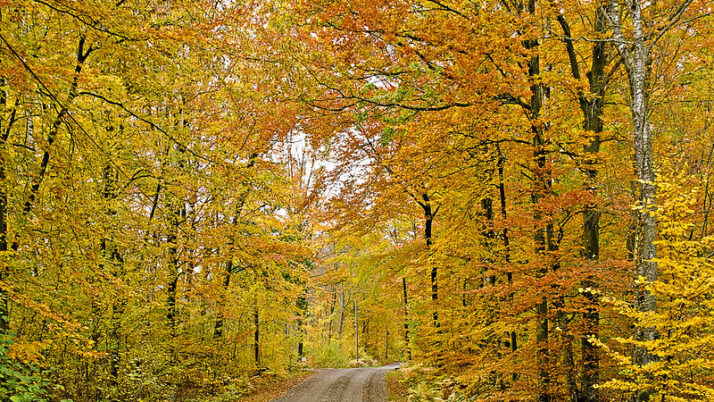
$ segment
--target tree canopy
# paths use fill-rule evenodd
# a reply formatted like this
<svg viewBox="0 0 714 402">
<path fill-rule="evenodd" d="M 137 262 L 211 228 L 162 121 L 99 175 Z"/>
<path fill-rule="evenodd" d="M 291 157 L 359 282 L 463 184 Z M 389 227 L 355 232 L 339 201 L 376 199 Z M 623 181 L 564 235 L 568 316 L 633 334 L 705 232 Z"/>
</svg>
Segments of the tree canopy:
<svg viewBox="0 0 714 402">
<path fill-rule="evenodd" d="M 259 384 L 309 366 L 328 367 L 400 361 L 412 400 L 668 400 L 714 400 L 714 229 L 709 223 L 714 194 L 709 181 L 714 168 L 714 25 L 710 0 L 481 1 L 401 0 L 174 1 L 160 0 L 0 0 L 0 400 L 240 400 Z"/>
</svg>

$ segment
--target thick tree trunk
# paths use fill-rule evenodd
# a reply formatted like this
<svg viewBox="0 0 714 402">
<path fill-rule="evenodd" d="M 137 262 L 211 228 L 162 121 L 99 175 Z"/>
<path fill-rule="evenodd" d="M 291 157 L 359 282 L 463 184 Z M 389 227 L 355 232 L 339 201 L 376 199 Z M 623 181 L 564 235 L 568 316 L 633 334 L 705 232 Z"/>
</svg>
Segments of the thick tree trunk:
<svg viewBox="0 0 714 402">
<path fill-rule="evenodd" d="M 633 125 L 633 139 L 635 154 L 635 166 L 638 182 L 640 208 L 637 213 L 637 241 L 635 245 L 635 309 L 642 312 L 652 312 L 656 310 L 656 297 L 647 290 L 646 285 L 657 280 L 656 247 L 654 243 L 656 234 L 656 205 L 655 201 L 656 191 L 654 184 L 655 176 L 653 162 L 653 153 L 648 101 L 648 67 L 649 51 L 645 36 L 645 25 L 639 0 L 626 0 L 632 26 L 630 40 L 626 40 L 623 31 L 618 0 L 611 0 L 609 12 L 615 44 L 626 69 L 629 83 L 631 101 L 630 106 Z M 633 362 L 638 365 L 645 365 L 656 360 L 644 347 L 636 346 L 633 352 Z M 642 328 L 638 326 L 635 335 L 638 341 L 653 341 L 656 335 L 653 327 Z M 647 395 L 640 395 L 639 398 L 647 398 Z M 644 278 L 644 283 L 638 279 Z"/>
<path fill-rule="evenodd" d="M 583 216 L 581 257 L 587 262 L 590 270 L 580 284 L 583 295 L 588 301 L 583 317 L 584 332 L 581 338 L 581 389 L 579 399 L 583 401 L 598 401 L 598 395 L 595 386 L 599 380 L 599 358 L 596 347 L 590 342 L 590 338 L 597 338 L 599 331 L 599 301 L 597 295 L 596 275 L 592 270 L 599 257 L 599 226 L 600 210 L 593 201 L 585 205 Z M 590 143 L 584 147 L 583 167 L 585 174 L 585 187 L 593 199 L 597 194 L 596 182 L 597 174 L 597 154 L 600 148 L 600 134 L 603 128 L 602 120 L 606 80 L 605 68 L 607 61 L 606 43 L 601 41 L 593 44 L 590 70 L 587 74 L 591 94 L 579 93 L 579 102 L 583 117 L 583 127 L 586 132 L 591 133 Z M 559 14 L 558 19 L 566 38 L 564 41 L 570 62 L 573 78 L 580 80 L 581 76 L 570 28 L 564 16 Z M 594 29 L 596 33 L 604 35 L 607 31 L 606 10 L 599 6 L 596 10 Z M 571 392 L 571 401 L 579 397 Z"/>
<path fill-rule="evenodd" d="M 534 209 L 533 216 L 537 226 L 534 233 L 535 251 L 541 260 L 545 258 L 547 251 L 545 227 L 541 223 L 543 216 L 540 210 L 539 202 L 550 189 L 550 175 L 547 168 L 545 145 L 543 135 L 546 128 L 544 124 L 539 122 L 541 118 L 540 113 L 546 97 L 547 89 L 543 84 L 533 83 L 530 88 L 532 94 L 530 102 L 529 117 L 533 134 L 533 157 L 536 162 L 534 173 L 534 187 L 531 194 L 531 199 Z M 550 385 L 549 354 L 548 345 L 549 333 L 548 310 L 548 299 L 543 290 L 542 295 L 536 305 L 536 329 L 538 381 L 537 401 L 542 402 L 550 401 L 549 389 Z M 534 82 L 539 79 L 540 71 L 540 57 L 536 54 L 528 62 L 528 74 Z M 541 261 L 542 266 L 536 270 L 536 278 L 543 278 L 548 272 L 548 267 L 545 261 Z M 536 49 L 539 45 L 537 38 L 525 41 L 524 46 L 528 49 Z M 531 0 L 528 5 L 529 14 L 535 14 L 535 2 Z"/>
<path fill-rule="evenodd" d="M 656 255 L 655 239 L 656 233 L 655 201 L 656 189 L 654 185 L 655 176 L 653 164 L 653 156 L 652 141 L 648 113 L 648 100 L 646 94 L 646 68 L 647 56 L 644 46 L 642 35 L 642 24 L 638 1 L 632 1 L 636 5 L 632 11 L 636 34 L 635 47 L 635 58 L 633 72 L 630 76 L 630 83 L 632 102 L 632 115 L 634 126 L 634 136 L 635 158 L 639 183 L 639 199 L 642 208 L 639 213 L 640 242 L 635 263 L 635 279 L 645 277 L 648 284 L 657 280 L 658 269 L 655 261 Z M 645 284 L 636 286 L 636 295 L 635 306 L 639 311 L 648 312 L 656 310 L 656 297 L 647 290 Z M 634 356 L 636 364 L 646 364 L 654 360 L 654 356 L 650 355 L 645 348 L 636 347 Z M 655 337 L 655 331 L 653 327 L 638 328 L 637 339 L 644 341 L 652 341 Z"/>
<path fill-rule="evenodd" d="M 598 41 L 593 47 L 591 68 L 588 76 L 590 87 L 590 92 L 595 95 L 589 98 L 581 97 L 581 106 L 584 116 L 584 130 L 593 133 L 592 141 L 584 149 L 586 154 L 593 155 L 585 161 L 587 191 L 591 193 L 593 199 L 597 194 L 597 188 L 595 183 L 597 176 L 597 154 L 600 149 L 600 134 L 604 128 L 602 120 L 606 80 L 605 67 L 607 60 L 606 44 Z M 581 392 L 580 399 L 584 402 L 594 402 L 599 399 L 596 385 L 599 381 L 599 357 L 597 347 L 591 342 L 589 338 L 597 338 L 599 334 L 599 300 L 596 290 L 598 286 L 595 273 L 591 271 L 581 283 L 583 290 L 583 296 L 589 301 L 583 316 L 584 333 L 581 339 Z M 590 202 L 584 209 L 582 230 L 583 240 L 582 257 L 587 261 L 591 261 L 593 267 L 599 258 L 599 221 L 601 212 L 596 204 Z M 595 31 L 602 34 L 607 31 L 605 11 L 601 6 L 596 9 Z"/>
</svg>

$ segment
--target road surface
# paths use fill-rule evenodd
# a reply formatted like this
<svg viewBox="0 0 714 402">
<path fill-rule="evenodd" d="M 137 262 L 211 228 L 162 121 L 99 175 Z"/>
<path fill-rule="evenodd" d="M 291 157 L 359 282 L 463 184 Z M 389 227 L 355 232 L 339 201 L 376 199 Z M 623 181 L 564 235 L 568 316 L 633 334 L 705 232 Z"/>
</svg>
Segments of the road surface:
<svg viewBox="0 0 714 402">
<path fill-rule="evenodd" d="M 274 400 L 275 402 L 368 402 L 387 401 L 387 394 L 385 376 L 388 371 L 398 368 L 400 364 L 397 363 L 377 368 L 329 369 L 320 370 L 306 381 L 294 387 L 281 397 Z"/>
</svg>

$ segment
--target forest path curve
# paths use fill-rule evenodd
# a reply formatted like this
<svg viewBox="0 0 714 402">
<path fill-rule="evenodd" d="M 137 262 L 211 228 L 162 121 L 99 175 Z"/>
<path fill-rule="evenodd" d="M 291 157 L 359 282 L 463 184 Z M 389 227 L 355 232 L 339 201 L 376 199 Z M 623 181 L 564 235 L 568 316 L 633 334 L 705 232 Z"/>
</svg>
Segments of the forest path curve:
<svg viewBox="0 0 714 402">
<path fill-rule="evenodd" d="M 288 390 L 286 394 L 274 400 L 274 402 L 365 402 L 387 401 L 387 395 L 385 379 L 387 372 L 399 368 L 399 362 L 385 366 L 369 368 L 335 369 L 324 369 L 320 370 L 306 381 Z"/>
</svg>

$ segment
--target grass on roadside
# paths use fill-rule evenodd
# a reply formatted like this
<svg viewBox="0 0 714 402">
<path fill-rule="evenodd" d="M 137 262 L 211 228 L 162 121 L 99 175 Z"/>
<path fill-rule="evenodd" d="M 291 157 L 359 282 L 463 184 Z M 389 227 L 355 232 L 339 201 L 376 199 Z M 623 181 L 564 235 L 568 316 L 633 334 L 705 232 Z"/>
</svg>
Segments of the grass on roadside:
<svg viewBox="0 0 714 402">
<path fill-rule="evenodd" d="M 252 395 L 241 398 L 240 401 L 251 402 L 267 402 L 279 397 L 294 386 L 306 380 L 311 376 L 315 374 L 315 371 L 307 371 L 273 382 L 267 382 L 257 386 L 255 391 Z"/>
<path fill-rule="evenodd" d="M 386 377 L 386 381 L 388 396 L 388 400 L 391 401 L 406 402 L 408 397 L 408 385 L 402 381 L 403 377 L 403 372 L 397 369 L 398 370 L 393 370 L 387 373 Z"/>
</svg>

